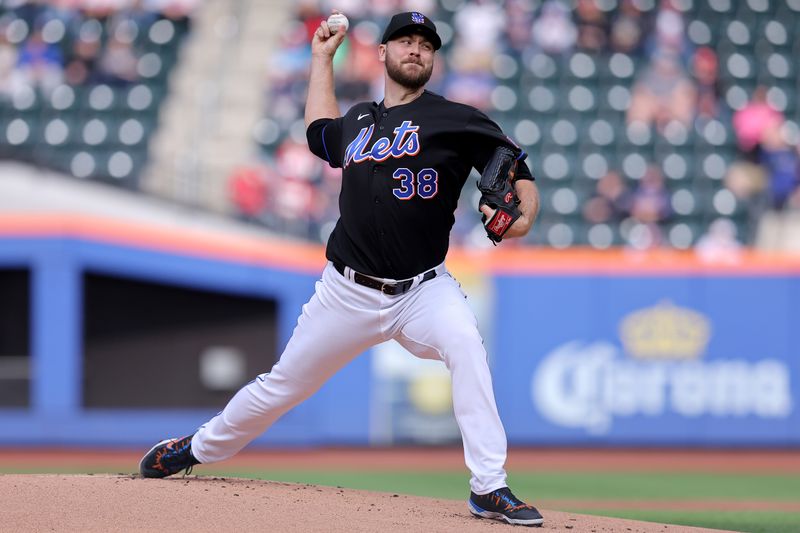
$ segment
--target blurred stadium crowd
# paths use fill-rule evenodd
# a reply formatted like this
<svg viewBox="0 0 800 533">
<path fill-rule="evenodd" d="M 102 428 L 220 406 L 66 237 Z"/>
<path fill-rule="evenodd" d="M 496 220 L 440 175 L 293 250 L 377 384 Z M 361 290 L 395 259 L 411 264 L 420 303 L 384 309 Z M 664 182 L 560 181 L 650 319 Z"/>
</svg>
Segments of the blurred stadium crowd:
<svg viewBox="0 0 800 533">
<path fill-rule="evenodd" d="M 665 247 L 731 251 L 755 243 L 759 222 L 767 211 L 800 210 L 800 89 L 796 58 L 800 56 L 800 0 L 383 0 L 374 2 L 302 0 L 285 6 L 293 12 L 265 69 L 262 117 L 253 132 L 258 161 L 246 161 L 228 178 L 231 212 L 244 220 L 301 238 L 324 242 L 338 217 L 339 172 L 316 159 L 306 147 L 303 117 L 311 34 L 334 6 L 349 15 L 349 37 L 335 58 L 337 93 L 343 111 L 356 101 L 381 99 L 383 69 L 377 59 L 376 44 L 390 15 L 401 10 L 421 11 L 434 19 L 444 42 L 428 89 L 484 110 L 526 149 L 544 200 L 538 226 L 520 245 L 531 244 L 562 248 L 581 244 L 600 249 L 620 245 L 641 249 Z M 30 2 L 5 0 L 0 6 L 0 156 L 60 169 L 76 177 L 104 180 L 136 188 L 136 177 L 146 159 L 148 134 L 158 125 L 158 110 L 180 43 L 190 28 L 191 2 L 70 1 Z M 489 246 L 476 211 L 478 193 L 472 179 L 466 184 L 453 233 L 453 243 L 471 247 Z"/>
<path fill-rule="evenodd" d="M 179 43 L 188 30 L 190 13 L 197 0 L 62 0 L 48 1 L 2 0 L 0 6 L 0 157 L 23 161 L 64 172 L 79 178 L 106 178 L 119 184 L 132 183 L 147 158 L 147 141 L 157 124 L 159 106 L 167 89 L 168 74 L 176 60 Z"/>
</svg>

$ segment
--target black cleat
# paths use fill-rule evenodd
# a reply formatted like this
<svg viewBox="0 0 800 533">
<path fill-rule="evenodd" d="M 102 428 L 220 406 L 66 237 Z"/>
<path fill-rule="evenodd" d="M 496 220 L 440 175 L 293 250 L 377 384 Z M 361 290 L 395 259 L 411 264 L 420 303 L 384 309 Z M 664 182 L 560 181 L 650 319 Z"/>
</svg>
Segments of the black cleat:
<svg viewBox="0 0 800 533">
<path fill-rule="evenodd" d="M 543 518 L 536 508 L 527 504 L 515 497 L 507 486 L 484 495 L 477 495 L 472 491 L 468 502 L 468 506 L 471 513 L 479 517 L 503 520 L 511 525 L 539 526 L 543 525 Z"/>
<path fill-rule="evenodd" d="M 146 478 L 163 478 L 185 470 L 187 475 L 191 470 L 192 466 L 201 463 L 191 454 L 191 441 L 193 434 L 179 439 L 167 439 L 158 443 L 150 449 L 140 461 L 139 468 L 141 475 Z"/>
</svg>

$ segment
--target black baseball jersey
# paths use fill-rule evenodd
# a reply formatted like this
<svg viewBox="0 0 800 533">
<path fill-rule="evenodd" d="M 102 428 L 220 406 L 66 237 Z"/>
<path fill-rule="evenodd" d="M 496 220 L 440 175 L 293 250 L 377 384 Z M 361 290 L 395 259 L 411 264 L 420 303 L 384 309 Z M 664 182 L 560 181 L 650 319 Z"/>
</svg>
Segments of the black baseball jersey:
<svg viewBox="0 0 800 533">
<path fill-rule="evenodd" d="M 334 167 L 343 169 L 342 186 L 339 199 L 340 217 L 328 241 L 326 255 L 329 260 L 346 265 L 359 272 L 377 277 L 400 279 L 410 278 L 443 262 L 449 246 L 449 236 L 461 190 L 473 167 L 482 171 L 498 144 L 509 146 L 520 155 L 516 178 L 534 180 L 524 160 L 526 154 L 505 135 L 497 124 L 473 107 L 450 101 L 426 90 L 411 103 L 385 108 L 382 103 L 367 102 L 356 104 L 342 118 L 317 120 L 308 126 L 307 137 L 311 151 Z"/>
</svg>

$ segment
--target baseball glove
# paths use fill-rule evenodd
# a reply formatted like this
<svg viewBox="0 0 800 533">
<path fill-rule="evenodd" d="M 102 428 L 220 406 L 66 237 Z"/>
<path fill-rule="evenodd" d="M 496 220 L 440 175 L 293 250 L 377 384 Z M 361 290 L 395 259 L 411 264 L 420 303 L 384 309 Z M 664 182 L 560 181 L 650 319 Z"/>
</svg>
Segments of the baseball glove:
<svg viewBox="0 0 800 533">
<path fill-rule="evenodd" d="M 521 216 L 519 208 L 520 201 L 515 192 L 513 184 L 518 162 L 516 152 L 504 146 L 499 146 L 494 153 L 485 167 L 477 185 L 482 194 L 480 199 L 479 206 L 487 205 L 496 211 L 489 220 L 484 213 L 482 220 L 488 237 L 495 245 L 502 240 L 503 236 L 514 222 Z"/>
</svg>

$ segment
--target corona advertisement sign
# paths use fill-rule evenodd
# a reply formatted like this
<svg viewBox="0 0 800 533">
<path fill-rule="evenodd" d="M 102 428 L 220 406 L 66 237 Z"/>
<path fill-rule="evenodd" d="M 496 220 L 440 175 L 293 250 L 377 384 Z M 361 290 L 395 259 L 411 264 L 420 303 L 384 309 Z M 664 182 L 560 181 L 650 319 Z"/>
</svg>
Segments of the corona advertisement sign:
<svg viewBox="0 0 800 533">
<path fill-rule="evenodd" d="M 666 445 L 684 444 L 747 445 L 763 444 L 786 445 L 800 443 L 800 424 L 798 420 L 800 335 L 787 318 L 798 303 L 788 301 L 772 280 L 717 279 L 704 281 L 705 289 L 694 293 L 681 285 L 693 283 L 686 279 L 596 279 L 590 299 L 585 294 L 569 300 L 576 290 L 586 286 L 579 280 L 565 278 L 559 298 L 548 310 L 534 310 L 527 324 L 513 323 L 497 334 L 497 360 L 494 367 L 497 395 L 511 443 L 598 443 Z M 525 283 L 538 288 L 526 294 L 531 303 L 557 292 L 557 284 L 525 279 Z M 504 343 L 516 329 L 532 336 L 530 343 Z M 525 298 L 517 291 L 499 293 L 499 298 Z M 753 284 L 764 284 L 765 291 L 757 290 Z M 505 372 L 506 365 L 514 365 L 514 372 Z"/>
</svg>

